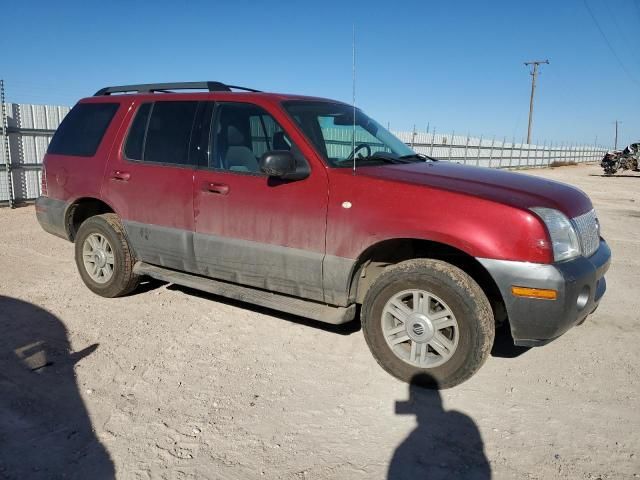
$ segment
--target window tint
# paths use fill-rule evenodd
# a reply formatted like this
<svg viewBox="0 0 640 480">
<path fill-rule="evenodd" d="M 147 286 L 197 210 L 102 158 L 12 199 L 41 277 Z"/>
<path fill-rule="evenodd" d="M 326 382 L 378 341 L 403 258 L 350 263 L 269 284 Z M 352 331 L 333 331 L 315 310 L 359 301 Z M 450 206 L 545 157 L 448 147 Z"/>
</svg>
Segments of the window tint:
<svg viewBox="0 0 640 480">
<path fill-rule="evenodd" d="M 189 148 L 191 131 L 198 102 L 188 101 L 161 101 L 153 104 L 148 124 L 143 156 L 144 161 L 185 165 L 189 164 Z"/>
<path fill-rule="evenodd" d="M 119 107 L 119 103 L 79 103 L 66 116 L 56 131 L 48 148 L 47 152 L 53 154 L 90 157 L 95 154 L 107 128 Z"/>
<path fill-rule="evenodd" d="M 139 107 L 129 132 L 124 151 L 126 158 L 134 160 L 143 160 L 145 134 L 149 115 L 151 108 L 151 103 L 144 103 Z"/>
<path fill-rule="evenodd" d="M 218 106 L 217 120 L 213 130 L 214 155 L 210 159 L 210 167 L 240 172 L 260 173 L 258 159 L 266 152 L 272 150 L 290 150 L 292 144 L 282 128 L 273 117 L 261 108 L 254 105 L 236 103 L 225 103 Z"/>
</svg>

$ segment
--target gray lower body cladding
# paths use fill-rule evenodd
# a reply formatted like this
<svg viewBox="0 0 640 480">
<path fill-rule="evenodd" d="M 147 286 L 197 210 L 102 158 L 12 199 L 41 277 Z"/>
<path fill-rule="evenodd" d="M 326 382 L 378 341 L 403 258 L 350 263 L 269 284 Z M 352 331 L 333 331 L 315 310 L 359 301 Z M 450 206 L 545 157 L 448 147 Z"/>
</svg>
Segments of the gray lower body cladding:
<svg viewBox="0 0 640 480">
<path fill-rule="evenodd" d="M 346 307 L 337 307 L 289 296 L 227 282 L 212 279 L 187 273 L 182 271 L 176 271 L 142 262 L 137 262 L 134 268 L 135 272 L 139 274 L 189 287 L 241 301 L 331 324 L 343 324 L 354 319 L 357 305 L 353 304 Z"/>
<path fill-rule="evenodd" d="M 596 309 L 606 289 L 606 281 L 604 276 L 610 265 L 611 252 L 605 241 L 601 240 L 598 250 L 589 258 L 579 257 L 573 260 L 551 265 L 489 259 L 478 259 L 491 275 L 501 291 L 509 319 L 512 335 L 517 345 L 528 346 L 536 346 L 545 344 L 558 337 L 575 325 L 582 323 L 588 315 Z M 555 300 L 546 300 L 517 297 L 511 293 L 512 286 L 557 290 L 559 297 Z"/>
<path fill-rule="evenodd" d="M 66 212 L 68 207 L 68 203 L 60 200 L 54 199 L 44 196 L 40 196 L 36 201 L 36 216 L 39 223 L 44 230 L 59 237 L 69 240 L 68 234 L 65 223 Z"/>
<path fill-rule="evenodd" d="M 128 221 L 123 221 L 129 240 L 139 259 L 147 263 L 262 289 L 340 306 L 346 306 L 351 272 L 355 261 L 339 257 L 327 256 L 322 253 L 275 245 L 204 234 L 190 231 Z M 329 264 L 331 274 L 322 271 Z"/>
</svg>

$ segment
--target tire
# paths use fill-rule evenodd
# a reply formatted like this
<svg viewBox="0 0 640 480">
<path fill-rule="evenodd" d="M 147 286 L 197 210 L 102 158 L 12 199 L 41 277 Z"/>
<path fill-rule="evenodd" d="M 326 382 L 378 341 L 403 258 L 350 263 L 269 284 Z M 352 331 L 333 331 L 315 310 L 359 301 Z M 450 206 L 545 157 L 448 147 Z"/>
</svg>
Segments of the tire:
<svg viewBox="0 0 640 480">
<path fill-rule="evenodd" d="M 139 285 L 140 277 L 132 272 L 135 261 L 132 250 L 129 245 L 121 222 L 118 216 L 112 213 L 108 213 L 91 217 L 82 223 L 75 238 L 75 261 L 82 280 L 89 289 L 98 295 L 109 298 L 122 296 L 131 292 Z"/>
<path fill-rule="evenodd" d="M 491 350 L 495 335 L 495 324 L 490 303 L 479 285 L 461 269 L 440 260 L 424 259 L 412 259 L 386 268 L 370 287 L 363 302 L 361 320 L 365 339 L 376 361 L 391 375 L 405 382 L 436 389 L 443 389 L 455 386 L 470 378 L 483 365 Z M 409 310 L 395 308 L 399 298 Z M 417 297 L 420 312 L 411 311 Z M 396 334 L 390 335 L 394 329 L 400 331 Z M 406 342 L 400 341 L 403 337 L 409 337 Z M 395 316 L 404 316 L 404 322 Z M 415 358 L 412 344 L 416 345 Z M 393 341 L 400 342 L 392 346 Z"/>
</svg>

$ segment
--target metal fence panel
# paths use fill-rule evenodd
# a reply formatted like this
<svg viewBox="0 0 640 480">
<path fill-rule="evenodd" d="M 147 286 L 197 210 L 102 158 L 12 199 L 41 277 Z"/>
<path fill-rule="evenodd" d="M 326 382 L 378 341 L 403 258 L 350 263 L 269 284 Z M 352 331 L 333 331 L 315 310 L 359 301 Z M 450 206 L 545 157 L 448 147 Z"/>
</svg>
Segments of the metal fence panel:
<svg viewBox="0 0 640 480">
<path fill-rule="evenodd" d="M 40 194 L 41 184 L 41 169 L 16 169 L 12 171 L 13 188 L 14 198 L 18 201 L 24 201 L 36 199 Z"/>
<path fill-rule="evenodd" d="M 497 168 L 531 168 L 548 166 L 558 162 L 583 163 L 599 161 L 606 152 L 606 148 L 590 145 L 558 146 L 544 143 L 543 145 L 532 145 L 495 138 L 488 138 L 441 134 L 395 131 L 395 135 L 413 148 L 416 152 L 421 153 L 443 160 L 448 160 L 466 164 Z"/>
<path fill-rule="evenodd" d="M 22 202 L 32 200 L 38 197 L 40 192 L 41 165 L 49 143 L 56 129 L 70 108 L 65 106 L 38 105 L 6 103 L 5 107 L 9 147 L 12 186 L 11 193 L 8 187 L 9 183 L 6 175 L 7 165 L 3 147 L 0 165 L 0 202 L 7 202 L 11 199 L 16 202 Z"/>
<path fill-rule="evenodd" d="M 3 164 L 0 168 L 0 202 L 7 203 L 9 202 L 10 197 L 8 189 L 8 182 L 7 177 L 6 168 Z"/>
</svg>

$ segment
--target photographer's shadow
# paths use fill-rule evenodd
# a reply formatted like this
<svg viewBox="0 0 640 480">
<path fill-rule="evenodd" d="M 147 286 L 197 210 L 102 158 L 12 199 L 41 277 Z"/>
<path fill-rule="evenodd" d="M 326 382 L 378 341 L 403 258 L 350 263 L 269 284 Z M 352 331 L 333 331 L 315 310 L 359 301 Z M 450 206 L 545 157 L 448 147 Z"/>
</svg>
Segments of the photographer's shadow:
<svg viewBox="0 0 640 480">
<path fill-rule="evenodd" d="M 404 479 L 421 480 L 464 479 L 483 480 L 491 478 L 491 469 L 484 452 L 484 447 L 479 430 L 471 418 L 459 412 L 443 410 L 441 397 L 438 391 L 426 388 L 421 385 L 434 385 L 434 379 L 425 373 L 414 377 L 409 388 L 409 400 L 396 402 L 396 414 L 416 415 L 417 426 L 396 450 L 391 460 L 388 473 L 388 480 L 400 480 Z"/>
<path fill-rule="evenodd" d="M 0 295 L 0 479 L 111 479 L 115 477 L 114 466 L 107 452 L 95 436 L 87 411 L 78 390 L 74 369 L 76 363 L 96 350 L 97 343 L 72 354 L 65 327 L 60 320 L 45 310 L 26 302 Z"/>
</svg>

